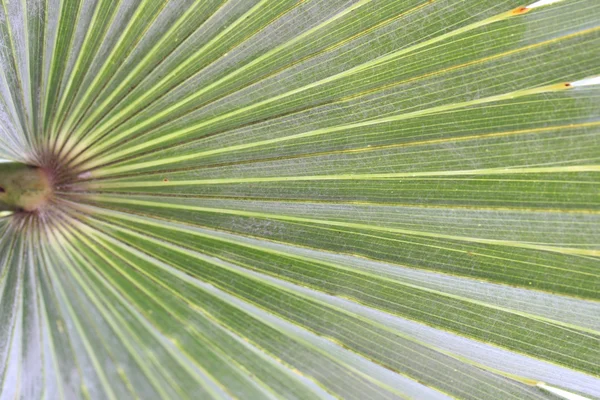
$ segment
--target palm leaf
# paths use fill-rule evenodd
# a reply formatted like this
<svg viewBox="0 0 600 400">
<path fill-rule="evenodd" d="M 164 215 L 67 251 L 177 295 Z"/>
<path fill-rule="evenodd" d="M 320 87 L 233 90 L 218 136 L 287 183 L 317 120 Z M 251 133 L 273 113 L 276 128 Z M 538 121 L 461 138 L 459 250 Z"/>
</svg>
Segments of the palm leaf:
<svg viewBox="0 0 600 400">
<path fill-rule="evenodd" d="M 529 5 L 512 0 L 1 0 L 0 17 L 0 158 L 38 167 L 53 180 L 53 196 L 45 206 L 22 212 L 20 196 L 0 216 L 0 399 L 345 398 L 485 399 L 600 398 L 600 56 L 600 3 L 596 0 L 542 0 Z M 13 163 L 0 165 L 0 186 L 20 191 L 27 180 L 15 179 Z"/>
</svg>

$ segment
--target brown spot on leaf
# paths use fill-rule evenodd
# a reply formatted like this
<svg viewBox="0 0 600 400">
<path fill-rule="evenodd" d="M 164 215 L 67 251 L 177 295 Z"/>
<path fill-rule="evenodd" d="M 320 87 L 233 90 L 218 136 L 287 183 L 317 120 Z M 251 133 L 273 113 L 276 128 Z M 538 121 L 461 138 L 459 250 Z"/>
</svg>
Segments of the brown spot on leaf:
<svg viewBox="0 0 600 400">
<path fill-rule="evenodd" d="M 513 10 L 512 10 L 511 14 L 514 15 L 518 15 L 527 13 L 530 9 L 526 7 L 519 7 Z"/>
</svg>

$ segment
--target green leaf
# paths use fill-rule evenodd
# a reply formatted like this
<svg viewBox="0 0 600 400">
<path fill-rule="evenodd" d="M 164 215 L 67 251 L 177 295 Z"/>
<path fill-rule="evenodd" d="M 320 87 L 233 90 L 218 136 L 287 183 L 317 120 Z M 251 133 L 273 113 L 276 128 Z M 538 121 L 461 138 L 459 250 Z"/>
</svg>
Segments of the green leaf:
<svg viewBox="0 0 600 400">
<path fill-rule="evenodd" d="M 600 3 L 596 0 L 545 0 L 524 4 L 514 0 L 0 0 L 0 157 L 17 164 L 0 164 L 0 233 L 0 399 L 229 399 L 316 399 L 600 399 Z M 33 173 L 44 178 L 43 201 L 24 208 L 19 196 Z"/>
</svg>

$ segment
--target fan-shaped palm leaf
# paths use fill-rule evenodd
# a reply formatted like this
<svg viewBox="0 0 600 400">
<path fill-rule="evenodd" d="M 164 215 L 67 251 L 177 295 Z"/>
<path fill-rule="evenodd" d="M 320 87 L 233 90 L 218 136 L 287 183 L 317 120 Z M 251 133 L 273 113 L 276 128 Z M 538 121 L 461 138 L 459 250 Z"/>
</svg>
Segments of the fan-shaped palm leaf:
<svg viewBox="0 0 600 400">
<path fill-rule="evenodd" d="M 507 0 L 0 0 L 0 157 L 14 163 L 0 165 L 0 301 L 0 383 L 2 399 L 312 398 L 521 399 L 600 397 L 600 78 L 600 2 L 596 0 L 539 1 L 530 5 Z"/>
</svg>

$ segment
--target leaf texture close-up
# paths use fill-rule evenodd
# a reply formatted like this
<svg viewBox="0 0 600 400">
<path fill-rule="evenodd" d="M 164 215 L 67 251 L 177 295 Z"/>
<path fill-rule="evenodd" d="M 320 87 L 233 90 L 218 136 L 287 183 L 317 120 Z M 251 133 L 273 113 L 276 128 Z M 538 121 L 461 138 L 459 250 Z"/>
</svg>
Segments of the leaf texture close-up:
<svg viewBox="0 0 600 400">
<path fill-rule="evenodd" d="M 0 0 L 0 399 L 572 399 L 600 399 L 600 0 L 435 0 Z"/>
</svg>

